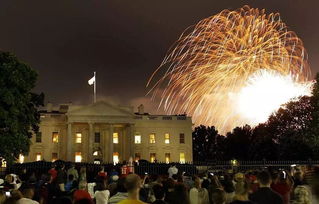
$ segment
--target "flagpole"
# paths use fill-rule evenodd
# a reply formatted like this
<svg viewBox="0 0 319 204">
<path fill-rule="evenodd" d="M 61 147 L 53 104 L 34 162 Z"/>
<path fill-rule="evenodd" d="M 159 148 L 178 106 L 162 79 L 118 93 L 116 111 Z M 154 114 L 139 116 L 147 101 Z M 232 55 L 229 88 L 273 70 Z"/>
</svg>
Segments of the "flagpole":
<svg viewBox="0 0 319 204">
<path fill-rule="evenodd" d="M 94 72 L 94 80 L 95 78 L 94 83 L 94 103 L 96 103 L 96 72 Z"/>
</svg>

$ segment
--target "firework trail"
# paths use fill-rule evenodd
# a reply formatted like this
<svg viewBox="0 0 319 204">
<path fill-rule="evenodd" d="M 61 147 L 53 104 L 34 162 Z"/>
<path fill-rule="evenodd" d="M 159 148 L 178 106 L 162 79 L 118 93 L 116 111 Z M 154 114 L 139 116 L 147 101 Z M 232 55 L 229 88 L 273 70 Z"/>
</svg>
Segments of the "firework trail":
<svg viewBox="0 0 319 204">
<path fill-rule="evenodd" d="M 260 122 L 257 117 L 250 117 L 249 109 L 244 109 L 247 113 L 243 113 L 242 108 L 241 94 L 243 87 L 252 86 L 251 81 L 259 81 L 258 77 L 263 77 L 268 72 L 277 79 L 281 78 L 292 84 L 289 88 L 294 89 L 294 85 L 298 86 L 299 91 L 292 94 L 281 100 L 287 102 L 292 98 L 307 94 L 310 90 L 308 82 L 311 73 L 307 61 L 307 55 L 302 42 L 294 32 L 288 30 L 278 13 L 266 15 L 265 11 L 246 6 L 234 11 L 225 10 L 216 15 L 203 19 L 196 25 L 186 30 L 172 47 L 163 61 L 150 78 L 147 84 L 153 97 L 160 96 L 161 100 L 158 106 L 163 106 L 165 111 L 169 114 L 180 113 L 186 113 L 192 116 L 196 125 L 203 124 L 216 126 L 222 133 L 230 130 L 236 126 L 247 124 L 255 125 Z M 258 108 L 252 108 L 252 112 L 265 107 L 254 104 Z M 272 111 L 278 110 L 278 106 L 272 107 Z M 273 83 L 271 76 L 268 82 Z M 277 99 L 270 95 L 271 100 Z M 291 80 L 285 80 L 287 75 Z M 250 100 L 255 100 L 253 95 Z M 301 90 L 300 86 L 306 87 Z M 246 101 L 249 94 L 246 94 Z"/>
</svg>

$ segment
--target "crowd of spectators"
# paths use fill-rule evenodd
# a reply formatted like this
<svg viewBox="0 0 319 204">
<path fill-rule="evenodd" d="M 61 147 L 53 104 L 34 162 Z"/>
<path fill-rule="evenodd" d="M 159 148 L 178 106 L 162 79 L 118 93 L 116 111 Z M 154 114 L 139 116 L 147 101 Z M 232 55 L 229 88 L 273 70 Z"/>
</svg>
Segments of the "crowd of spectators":
<svg viewBox="0 0 319 204">
<path fill-rule="evenodd" d="M 79 169 L 72 165 L 65 169 L 63 162 L 57 165 L 53 164 L 52 168 L 49 171 L 38 174 L 24 170 L 18 174 L 14 173 L 10 173 L 0 180 L 0 204 L 35 204 L 39 203 L 44 204 L 69 204 L 73 203 L 82 204 L 140 204 L 144 203 L 163 204 L 282 204 L 317 204 L 316 196 L 319 191 L 319 182 L 319 178 L 318 174 L 311 174 L 303 168 L 297 167 L 290 171 L 279 169 L 272 169 L 252 170 L 244 172 L 236 172 L 232 170 L 228 170 L 213 172 L 206 172 L 196 175 L 191 175 L 180 171 L 175 166 L 171 166 L 165 175 L 149 175 L 146 173 L 142 175 L 138 175 L 133 173 L 125 174 L 115 169 L 105 172 L 103 165 L 95 175 L 87 175 L 88 172 L 84 166 Z M 88 181 L 88 177 L 94 178 Z"/>
</svg>

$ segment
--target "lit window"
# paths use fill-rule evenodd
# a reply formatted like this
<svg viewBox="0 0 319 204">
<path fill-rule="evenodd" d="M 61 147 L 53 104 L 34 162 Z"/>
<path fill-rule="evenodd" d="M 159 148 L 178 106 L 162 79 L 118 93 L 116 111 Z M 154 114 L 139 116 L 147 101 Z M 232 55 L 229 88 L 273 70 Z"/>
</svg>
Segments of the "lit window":
<svg viewBox="0 0 319 204">
<path fill-rule="evenodd" d="M 42 154 L 40 153 L 36 153 L 36 161 L 41 161 L 42 159 Z"/>
<path fill-rule="evenodd" d="M 113 161 L 114 165 L 119 163 L 119 153 L 118 152 L 114 152 L 113 155 Z"/>
<path fill-rule="evenodd" d="M 75 162 L 81 162 L 82 161 L 82 157 L 81 152 L 76 152 L 75 155 Z"/>
<path fill-rule="evenodd" d="M 185 153 L 180 153 L 180 163 L 185 163 Z"/>
<path fill-rule="evenodd" d="M 19 156 L 19 163 L 24 163 L 24 157 L 21 153 Z"/>
<path fill-rule="evenodd" d="M 165 153 L 165 161 L 166 163 L 170 163 L 170 153 Z"/>
<path fill-rule="evenodd" d="M 184 133 L 180 133 L 180 144 L 185 144 L 185 134 Z"/>
<path fill-rule="evenodd" d="M 98 156 L 98 151 L 94 151 L 93 154 L 93 156 Z"/>
<path fill-rule="evenodd" d="M 101 164 L 101 161 L 99 160 L 94 160 L 94 164 Z"/>
<path fill-rule="evenodd" d="M 95 132 L 95 143 L 100 143 L 100 132 Z"/>
<path fill-rule="evenodd" d="M 152 133 L 149 135 L 150 139 L 150 143 L 153 144 L 155 143 L 155 133 Z"/>
<path fill-rule="evenodd" d="M 52 132 L 52 142 L 54 143 L 58 143 L 59 139 L 59 135 L 58 132 Z"/>
<path fill-rule="evenodd" d="M 170 137 L 169 133 L 165 133 L 165 144 L 169 144 L 170 142 Z"/>
<path fill-rule="evenodd" d="M 141 134 L 139 133 L 135 133 L 135 140 L 134 138 L 135 144 L 141 144 Z"/>
<path fill-rule="evenodd" d="M 58 158 L 58 153 L 52 153 L 52 162 L 56 161 Z"/>
<path fill-rule="evenodd" d="M 150 153 L 150 162 L 153 162 L 151 163 L 155 162 L 156 158 L 156 153 Z"/>
<path fill-rule="evenodd" d="M 141 157 L 140 153 L 135 153 L 135 162 L 138 162 L 141 158 Z"/>
<path fill-rule="evenodd" d="M 114 144 L 118 144 L 119 142 L 119 136 L 117 132 L 114 132 L 113 135 L 113 142 Z"/>
<path fill-rule="evenodd" d="M 36 135 L 36 143 L 41 143 L 42 141 L 42 133 L 41 132 L 37 132 Z"/>
<path fill-rule="evenodd" d="M 77 134 L 76 132 L 76 143 L 82 143 L 82 133 L 78 132 Z"/>
</svg>

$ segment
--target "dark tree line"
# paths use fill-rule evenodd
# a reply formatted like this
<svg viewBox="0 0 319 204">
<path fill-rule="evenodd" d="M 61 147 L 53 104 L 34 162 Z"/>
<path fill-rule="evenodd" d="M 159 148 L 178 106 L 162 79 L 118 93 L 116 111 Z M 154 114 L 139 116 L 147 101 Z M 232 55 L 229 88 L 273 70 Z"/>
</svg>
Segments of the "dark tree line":
<svg viewBox="0 0 319 204">
<path fill-rule="evenodd" d="M 317 75 L 313 90 L 313 96 L 305 96 L 286 104 L 275 113 L 270 116 L 267 122 L 260 124 L 253 128 L 248 125 L 235 128 L 224 136 L 219 134 L 215 127 L 210 127 L 200 126 L 196 127 L 193 133 L 193 153 L 194 161 L 203 161 L 226 160 L 236 159 L 239 160 L 298 160 L 319 159 L 319 75 Z"/>
</svg>

